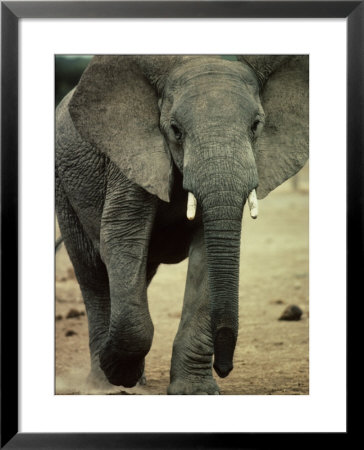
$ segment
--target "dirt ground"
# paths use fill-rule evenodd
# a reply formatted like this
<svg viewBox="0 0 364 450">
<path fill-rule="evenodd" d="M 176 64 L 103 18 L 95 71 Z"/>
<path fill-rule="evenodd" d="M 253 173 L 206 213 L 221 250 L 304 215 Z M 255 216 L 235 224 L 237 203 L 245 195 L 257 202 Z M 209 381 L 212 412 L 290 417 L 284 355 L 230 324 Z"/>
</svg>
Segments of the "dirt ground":
<svg viewBox="0 0 364 450">
<path fill-rule="evenodd" d="M 251 220 L 247 210 L 244 215 L 242 239 L 239 295 L 240 299 L 239 336 L 234 358 L 234 370 L 226 379 L 217 379 L 222 395 L 293 395 L 309 393 L 309 306 L 308 292 L 309 286 L 308 271 L 308 195 L 306 171 L 296 183 L 288 182 L 260 202 L 260 214 L 257 220 Z M 153 345 L 146 359 L 146 371 L 147 385 L 128 389 L 116 386 L 104 391 L 91 391 L 87 389 L 85 382 L 90 366 L 88 347 L 88 328 L 82 297 L 64 246 L 56 255 L 56 300 L 55 304 L 56 326 L 56 383 L 55 394 L 131 394 L 156 395 L 165 394 L 169 381 L 170 362 L 173 340 L 178 328 L 182 305 L 187 266 L 187 260 L 177 265 L 164 265 L 160 267 L 148 290 L 150 310 L 155 329 Z M 278 321 L 285 307 L 292 304 L 297 305 L 304 311 L 300 321 Z M 74 318 L 65 318 L 72 309 L 83 314 Z"/>
</svg>

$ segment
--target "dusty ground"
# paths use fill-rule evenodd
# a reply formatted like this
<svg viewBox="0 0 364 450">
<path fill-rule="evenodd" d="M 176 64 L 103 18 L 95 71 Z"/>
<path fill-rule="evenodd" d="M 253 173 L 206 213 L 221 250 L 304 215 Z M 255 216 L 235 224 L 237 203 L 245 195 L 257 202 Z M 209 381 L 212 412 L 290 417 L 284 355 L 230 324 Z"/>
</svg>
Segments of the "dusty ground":
<svg viewBox="0 0 364 450">
<path fill-rule="evenodd" d="M 222 395 L 238 395 L 309 394 L 309 353 L 308 252 L 308 195 L 305 179 L 294 192 L 292 182 L 287 183 L 260 202 L 260 217 L 255 221 L 251 220 L 246 210 L 243 226 L 240 278 L 240 324 L 239 337 L 234 359 L 234 370 L 227 378 L 218 380 Z M 107 391 L 88 391 L 85 386 L 85 380 L 89 370 L 88 335 L 86 315 L 67 319 L 67 315 L 72 308 L 82 313 L 86 310 L 64 246 L 56 255 L 56 306 L 55 310 L 56 318 L 56 394 L 83 394 L 87 393 L 102 394 L 165 394 L 168 385 L 172 343 L 178 327 L 182 304 L 187 265 L 187 260 L 177 265 L 161 266 L 148 291 L 150 309 L 155 328 L 155 333 L 152 348 L 146 359 L 146 369 L 147 385 L 128 389 L 114 387 Z M 290 322 L 277 320 L 288 304 L 296 304 L 304 311 L 301 320 Z"/>
</svg>

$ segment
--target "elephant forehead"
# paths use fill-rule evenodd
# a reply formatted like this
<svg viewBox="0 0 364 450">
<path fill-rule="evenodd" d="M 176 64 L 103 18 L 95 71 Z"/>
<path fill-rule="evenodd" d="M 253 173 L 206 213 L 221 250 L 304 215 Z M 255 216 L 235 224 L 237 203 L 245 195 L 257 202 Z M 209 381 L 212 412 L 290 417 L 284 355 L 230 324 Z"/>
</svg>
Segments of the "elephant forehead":
<svg viewBox="0 0 364 450">
<path fill-rule="evenodd" d="M 253 89 L 246 89 L 242 83 L 235 80 L 231 82 L 227 82 L 221 79 L 210 82 L 201 79 L 195 83 L 187 83 L 173 95 L 172 106 L 170 111 L 172 116 L 179 120 L 183 121 L 189 118 L 194 122 L 205 121 L 208 117 L 211 122 L 214 118 L 224 122 L 229 121 L 233 122 L 248 119 L 253 115 L 260 111 L 261 107 L 259 97 Z"/>
<path fill-rule="evenodd" d="M 221 116 L 227 119 L 231 116 L 238 120 L 246 114 L 250 116 L 258 108 L 259 104 L 251 93 L 238 88 L 226 90 L 226 86 L 222 85 L 218 87 L 220 88 L 204 86 L 199 89 L 197 93 L 194 89 L 186 89 L 183 95 L 178 97 L 175 101 L 171 110 L 172 114 L 189 116 L 193 115 L 197 121 L 199 113 L 203 115 L 202 119 L 206 118 L 206 114 L 210 117 Z"/>
<path fill-rule="evenodd" d="M 190 85 L 201 85 L 208 84 L 212 85 L 218 83 L 233 83 L 242 86 L 244 83 L 254 91 L 259 92 L 259 87 L 258 80 L 253 72 L 248 66 L 236 61 L 229 61 L 213 57 L 203 57 L 184 60 L 185 61 L 174 69 L 170 76 L 170 81 L 169 85 L 173 88 L 177 88 L 181 86 Z"/>
</svg>

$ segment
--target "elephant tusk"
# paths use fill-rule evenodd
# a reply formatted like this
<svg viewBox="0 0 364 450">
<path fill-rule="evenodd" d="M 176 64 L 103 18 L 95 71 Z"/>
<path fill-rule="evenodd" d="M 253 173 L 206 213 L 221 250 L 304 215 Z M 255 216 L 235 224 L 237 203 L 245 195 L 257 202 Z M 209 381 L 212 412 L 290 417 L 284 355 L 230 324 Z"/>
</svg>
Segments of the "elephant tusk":
<svg viewBox="0 0 364 450">
<path fill-rule="evenodd" d="M 190 192 L 188 193 L 187 208 L 187 216 L 188 220 L 193 220 L 195 217 L 197 205 L 197 201 L 193 194 Z"/>
<path fill-rule="evenodd" d="M 258 216 L 258 202 L 257 198 L 256 191 L 254 188 L 249 195 L 248 197 L 248 201 L 250 212 L 251 217 L 255 220 Z"/>
</svg>

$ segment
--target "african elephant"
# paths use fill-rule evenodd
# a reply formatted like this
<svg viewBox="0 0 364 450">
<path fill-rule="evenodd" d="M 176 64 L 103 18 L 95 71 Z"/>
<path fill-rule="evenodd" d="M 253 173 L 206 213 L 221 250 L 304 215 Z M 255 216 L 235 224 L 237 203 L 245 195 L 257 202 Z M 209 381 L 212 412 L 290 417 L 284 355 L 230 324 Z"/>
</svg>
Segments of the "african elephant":
<svg viewBox="0 0 364 450">
<path fill-rule="evenodd" d="M 145 357 L 150 349 L 153 337 L 153 326 L 148 309 L 147 288 L 161 263 L 177 263 L 189 256 L 189 263 L 181 322 L 174 342 L 171 364 L 169 394 L 218 394 L 219 389 L 212 375 L 212 366 L 219 377 L 226 377 L 233 368 L 233 356 L 238 334 L 238 295 L 240 242 L 243 207 L 248 198 L 253 218 L 257 215 L 257 197 L 262 198 L 301 168 L 308 158 L 308 56 L 237 56 L 234 61 L 215 56 L 150 56 L 97 56 L 92 59 L 75 89 L 68 94 L 56 110 L 56 207 L 60 228 L 80 286 L 87 311 L 91 360 L 91 380 L 102 383 L 105 378 L 114 385 L 134 386 L 143 374 Z"/>
</svg>

